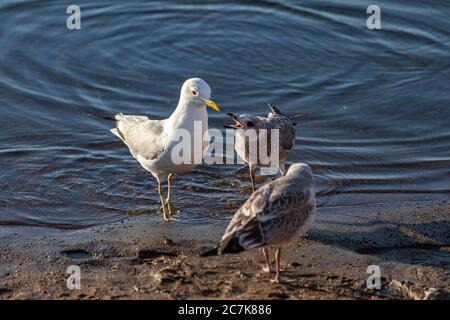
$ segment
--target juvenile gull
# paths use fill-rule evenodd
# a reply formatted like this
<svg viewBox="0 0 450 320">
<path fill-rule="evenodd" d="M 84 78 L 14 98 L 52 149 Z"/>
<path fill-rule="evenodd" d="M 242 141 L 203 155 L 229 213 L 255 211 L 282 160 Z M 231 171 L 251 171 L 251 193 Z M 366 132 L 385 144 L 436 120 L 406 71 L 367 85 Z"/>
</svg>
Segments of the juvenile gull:
<svg viewBox="0 0 450 320">
<path fill-rule="evenodd" d="M 311 169 L 307 164 L 297 163 L 290 166 L 287 174 L 261 187 L 255 192 L 248 199 L 234 215 L 225 232 L 217 248 L 204 253 L 203 256 L 227 253 L 236 253 L 246 250 L 262 247 L 266 265 L 265 271 L 271 271 L 267 246 L 278 246 L 275 254 L 276 274 L 273 282 L 280 283 L 280 262 L 281 246 L 299 235 L 304 236 L 310 229 L 314 219 L 316 204 L 314 189 L 314 183 Z"/>
<path fill-rule="evenodd" d="M 271 129 L 279 129 L 278 160 L 279 171 L 283 176 L 285 173 L 285 162 L 290 152 L 294 148 L 295 142 L 295 124 L 292 119 L 307 115 L 307 113 L 303 113 L 291 118 L 282 114 L 275 105 L 267 104 L 271 111 L 267 117 L 249 115 L 245 114 L 238 116 L 232 113 L 228 113 L 235 123 L 224 127 L 236 129 L 235 149 L 238 154 L 243 160 L 249 164 L 250 177 L 252 185 L 252 191 L 254 192 L 256 188 L 254 178 L 254 167 L 261 164 L 261 160 L 259 156 L 259 151 L 262 146 L 267 149 L 268 157 L 271 158 Z M 261 129 L 267 130 L 267 139 L 260 138 L 259 133 Z M 249 135 L 250 131 L 256 132 L 256 135 Z M 252 149 L 255 156 L 251 156 Z"/>
<path fill-rule="evenodd" d="M 175 164 L 171 156 L 173 148 L 178 143 L 177 135 L 180 129 L 188 130 L 191 134 L 191 154 L 193 154 L 194 144 L 201 143 L 202 153 L 208 145 L 208 141 L 203 141 L 203 135 L 208 129 L 208 119 L 206 105 L 219 112 L 219 107 L 210 99 L 211 89 L 206 82 L 198 78 L 193 78 L 184 82 L 180 94 L 178 105 L 170 117 L 163 120 L 151 120 L 147 116 L 127 115 L 119 114 L 115 115 L 116 127 L 110 131 L 122 140 L 128 147 L 132 155 L 141 165 L 144 169 L 148 171 L 157 179 L 159 196 L 161 202 L 164 220 L 168 221 L 171 215 L 173 206 L 171 199 L 171 178 L 176 174 L 182 174 L 192 171 L 196 165 L 193 160 L 189 163 Z M 201 122 L 202 128 L 202 141 L 194 141 L 194 124 L 197 120 Z M 167 178 L 168 184 L 167 198 L 164 202 L 162 184 Z"/>
</svg>

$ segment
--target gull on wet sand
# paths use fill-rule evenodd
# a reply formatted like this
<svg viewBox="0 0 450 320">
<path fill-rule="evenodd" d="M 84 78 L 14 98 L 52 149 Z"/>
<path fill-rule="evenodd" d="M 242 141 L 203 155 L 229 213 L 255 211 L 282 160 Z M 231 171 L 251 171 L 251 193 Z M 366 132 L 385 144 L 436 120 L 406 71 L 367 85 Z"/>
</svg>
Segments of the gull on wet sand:
<svg viewBox="0 0 450 320">
<path fill-rule="evenodd" d="M 282 176 L 285 174 L 285 162 L 290 152 L 294 148 L 295 142 L 295 128 L 296 124 L 292 120 L 296 118 L 308 115 L 306 112 L 290 118 L 282 114 L 275 105 L 267 104 L 271 111 L 267 117 L 250 115 L 245 114 L 238 116 L 232 113 L 227 113 L 235 123 L 224 127 L 229 128 L 236 129 L 235 150 L 242 159 L 249 164 L 250 177 L 252 185 L 252 192 L 256 190 L 254 175 L 254 166 L 261 165 L 260 151 L 263 146 L 271 159 L 271 130 L 275 129 L 279 129 L 278 154 L 278 169 Z M 259 136 L 260 130 L 267 130 L 267 136 Z M 256 135 L 248 134 L 252 132 Z"/>
<path fill-rule="evenodd" d="M 280 177 L 273 181 L 261 187 L 253 193 L 234 215 L 225 232 L 217 248 L 207 251 L 201 256 L 208 256 L 227 253 L 234 253 L 257 248 L 263 248 L 266 265 L 265 270 L 271 272 L 272 270 L 269 259 L 268 246 L 277 246 L 275 255 L 276 273 L 273 282 L 280 283 L 280 264 L 281 246 L 292 240 L 297 236 L 305 236 L 311 227 L 315 216 L 316 204 L 312 171 L 308 165 L 303 163 L 291 164 L 285 176 Z"/>
<path fill-rule="evenodd" d="M 172 150 L 178 142 L 179 129 L 183 129 L 193 133 L 195 122 L 201 122 L 202 130 L 201 141 L 194 141 L 195 134 L 191 134 L 191 141 L 190 145 L 193 151 L 195 144 L 201 144 L 203 153 L 208 146 L 209 142 L 203 140 L 203 136 L 208 129 L 208 118 L 206 105 L 219 112 L 219 107 L 210 99 L 211 91 L 209 86 L 203 79 L 193 78 L 184 82 L 181 89 L 179 101 L 175 110 L 169 118 L 161 120 L 153 120 L 145 116 L 117 114 L 114 118 L 117 126 L 110 131 L 127 145 L 132 156 L 140 163 L 143 168 L 149 172 L 157 179 L 159 195 L 164 218 L 167 222 L 172 214 L 173 206 L 171 196 L 171 178 L 175 175 L 191 172 L 196 166 L 194 159 L 188 163 L 175 163 L 172 158 Z M 166 179 L 168 183 L 167 197 L 165 201 L 163 195 L 162 184 Z"/>
</svg>

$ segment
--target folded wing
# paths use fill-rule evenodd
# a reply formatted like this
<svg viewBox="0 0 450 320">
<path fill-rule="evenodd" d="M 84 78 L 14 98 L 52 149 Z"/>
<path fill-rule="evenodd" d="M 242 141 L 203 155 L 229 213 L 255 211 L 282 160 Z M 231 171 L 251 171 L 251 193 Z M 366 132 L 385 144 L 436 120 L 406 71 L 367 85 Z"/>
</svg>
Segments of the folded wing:
<svg viewBox="0 0 450 320">
<path fill-rule="evenodd" d="M 122 140 L 128 147 L 133 157 L 137 159 L 138 155 L 148 160 L 156 159 L 164 150 L 163 146 L 161 142 L 163 133 L 164 120 L 152 120 L 145 116 L 139 116 L 118 114 L 115 118 L 116 120 L 116 128 L 110 130 L 111 132 Z"/>
<path fill-rule="evenodd" d="M 226 230 L 219 246 L 219 253 L 236 252 L 246 250 L 290 240 L 298 231 L 312 213 L 315 207 L 315 201 L 313 192 L 308 188 L 298 189 L 288 186 L 284 188 L 278 188 L 271 183 L 257 190 L 235 214 Z"/>
</svg>

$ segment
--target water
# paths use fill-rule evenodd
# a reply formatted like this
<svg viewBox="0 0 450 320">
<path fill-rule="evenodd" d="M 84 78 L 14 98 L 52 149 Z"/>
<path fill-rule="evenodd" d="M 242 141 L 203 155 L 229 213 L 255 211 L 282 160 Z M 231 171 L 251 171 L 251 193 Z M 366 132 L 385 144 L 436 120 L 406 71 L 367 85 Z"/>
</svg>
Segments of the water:
<svg viewBox="0 0 450 320">
<path fill-rule="evenodd" d="M 156 118 L 167 117 L 176 105 L 180 86 L 185 79 L 195 76 L 202 77 L 212 86 L 214 98 L 225 112 L 263 114 L 268 112 L 266 102 L 274 102 L 286 113 L 310 112 L 311 116 L 300 123 L 297 130 L 297 144 L 290 160 L 310 163 L 317 177 L 321 206 L 356 205 L 409 199 L 422 200 L 450 198 L 450 99 L 449 92 L 450 66 L 450 3 L 445 1 L 378 1 L 382 11 L 382 31 L 370 31 L 365 26 L 369 1 L 269 1 L 252 4 L 237 1 L 232 4 L 150 1 L 85 1 L 1 1 L 0 9 L 0 225 L 40 226 L 54 228 L 83 228 L 118 220 L 137 214 L 146 214 L 151 219 L 160 219 L 155 181 L 134 160 L 123 145 L 109 131 L 110 123 L 80 115 L 84 112 L 143 114 Z M 247 170 L 238 165 L 216 166 L 203 165 L 192 173 L 174 180 L 174 203 L 182 209 L 181 222 L 197 224 L 224 221 L 246 199 L 249 189 Z M 66 27 L 66 7 L 76 2 L 82 9 L 82 31 L 69 31 Z M 210 112 L 210 127 L 219 128 L 230 123 L 225 114 Z"/>
</svg>

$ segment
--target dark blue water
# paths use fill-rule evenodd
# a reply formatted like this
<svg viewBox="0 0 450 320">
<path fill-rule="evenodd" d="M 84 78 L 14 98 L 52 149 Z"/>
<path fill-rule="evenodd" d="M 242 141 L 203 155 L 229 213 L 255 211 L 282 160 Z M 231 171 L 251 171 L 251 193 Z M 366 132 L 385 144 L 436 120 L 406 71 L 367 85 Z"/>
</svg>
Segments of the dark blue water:
<svg viewBox="0 0 450 320">
<path fill-rule="evenodd" d="M 79 112 L 143 114 L 156 118 L 168 117 L 176 105 L 181 84 L 189 77 L 201 77 L 211 85 L 214 98 L 225 112 L 267 114 L 266 102 L 274 102 L 286 113 L 311 112 L 297 127 L 297 144 L 289 162 L 309 162 L 316 174 L 321 203 L 328 206 L 359 205 L 377 202 L 450 198 L 450 1 L 377 1 L 382 11 L 382 30 L 374 31 L 366 29 L 366 8 L 372 1 L 287 1 L 231 2 L 227 3 L 186 1 L 72 1 L 2 1 L 0 5 L 0 225 L 29 225 L 62 228 L 80 228 L 116 220 L 135 214 L 147 214 L 149 218 L 160 219 L 155 180 L 134 161 L 123 144 L 109 132 L 110 123 L 83 116 Z M 174 201 L 182 209 L 181 220 L 191 224 L 225 220 L 247 198 L 249 190 L 247 171 L 238 166 L 204 166 L 174 181 Z M 82 7 L 81 31 L 69 31 L 66 27 L 66 7 L 74 3 Z M 229 122 L 225 113 L 210 113 L 210 128 L 220 128 Z"/>
</svg>

